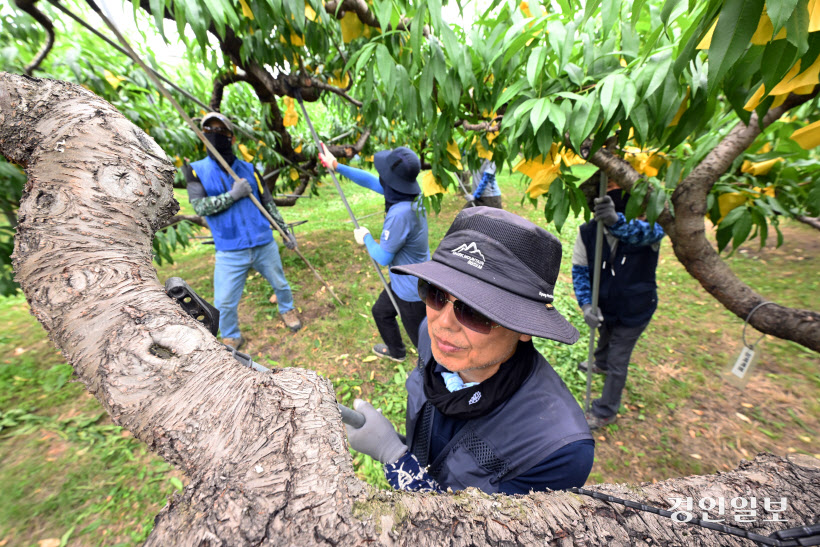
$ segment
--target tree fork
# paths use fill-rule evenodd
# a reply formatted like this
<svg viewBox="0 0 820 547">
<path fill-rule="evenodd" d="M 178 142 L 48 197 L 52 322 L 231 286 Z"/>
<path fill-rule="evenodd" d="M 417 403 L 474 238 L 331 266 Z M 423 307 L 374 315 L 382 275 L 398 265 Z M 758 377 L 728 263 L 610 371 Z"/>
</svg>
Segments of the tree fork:
<svg viewBox="0 0 820 547">
<path fill-rule="evenodd" d="M 104 101 L 77 85 L 0 73 L 0 153 L 24 167 L 28 176 L 13 257 L 16 274 L 33 312 L 90 392 L 98 398 L 114 420 L 187 475 L 190 483 L 158 515 L 148 545 L 358 545 L 365 543 L 392 545 L 488 544 L 591 545 L 645 542 L 673 545 L 738 545 L 736 538 L 566 492 L 540 493 L 527 496 L 489 496 L 472 489 L 451 496 L 376 491 L 355 478 L 331 384 L 313 372 L 290 368 L 263 375 L 238 364 L 210 333 L 166 296 L 151 264 L 151 242 L 154 232 L 179 209 L 172 192 L 174 165 L 153 141 Z M 814 522 L 820 503 L 820 461 L 790 461 L 766 454 L 732 472 L 630 487 L 599 485 L 597 491 L 668 509 L 670 497 L 788 497 L 788 522 L 778 528 Z M 777 525 L 759 521 L 751 525 L 756 533 L 770 534 Z"/>
</svg>

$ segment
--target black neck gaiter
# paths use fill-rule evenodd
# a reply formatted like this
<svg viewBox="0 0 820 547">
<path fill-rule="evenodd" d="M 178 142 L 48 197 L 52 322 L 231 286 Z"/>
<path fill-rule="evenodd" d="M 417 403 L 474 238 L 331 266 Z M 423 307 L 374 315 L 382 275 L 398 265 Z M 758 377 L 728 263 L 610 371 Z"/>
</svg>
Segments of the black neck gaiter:
<svg viewBox="0 0 820 547">
<path fill-rule="evenodd" d="M 404 193 L 396 190 L 386 183 L 385 180 L 380 177 L 379 179 L 384 191 L 385 205 L 385 212 L 389 211 L 390 207 L 397 203 L 405 201 L 413 202 L 418 195 L 417 193 L 410 194 Z"/>
<path fill-rule="evenodd" d="M 518 390 L 531 373 L 535 362 L 532 355 L 535 349 L 531 341 L 527 342 L 519 342 L 516 351 L 510 359 L 504 363 L 494 375 L 475 386 L 467 387 L 452 393 L 448 390 L 440 373 L 435 372 L 436 363 L 432 356 L 424 368 L 423 379 L 423 387 L 426 398 L 445 416 L 457 419 L 471 419 L 485 416 L 507 400 Z"/>
<path fill-rule="evenodd" d="M 205 137 L 214 147 L 230 166 L 232 165 L 236 159 L 232 146 L 232 138 L 227 136 L 216 133 L 206 133 Z M 208 156 L 217 161 L 209 149 Z"/>
</svg>

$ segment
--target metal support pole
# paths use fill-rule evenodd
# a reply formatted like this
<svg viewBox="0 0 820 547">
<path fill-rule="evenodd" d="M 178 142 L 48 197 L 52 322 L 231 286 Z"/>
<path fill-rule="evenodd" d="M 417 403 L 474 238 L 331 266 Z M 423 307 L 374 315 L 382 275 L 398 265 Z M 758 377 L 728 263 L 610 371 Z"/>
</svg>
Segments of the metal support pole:
<svg viewBox="0 0 820 547">
<path fill-rule="evenodd" d="M 128 43 L 110 19 L 98 9 L 97 13 L 112 31 L 135 63 L 139 65 L 162 95 L 171 103 L 214 157 L 231 177 L 235 181 L 240 179 L 211 143 L 207 140 L 201 131 L 162 84 L 153 71 L 148 68 Z M 341 304 L 343 304 L 330 286 L 323 279 L 304 255 L 296 248 L 292 249 L 305 263 L 316 277 L 328 290 L 333 297 Z M 248 197 L 275 229 L 285 238 L 289 237 L 273 219 L 252 193 Z"/>
<path fill-rule="evenodd" d="M 597 311 L 598 305 L 601 271 L 603 236 L 603 222 L 599 219 L 597 223 L 594 259 L 594 266 L 592 272 L 592 302 L 591 304 L 593 312 Z M 588 354 L 585 405 L 585 411 L 590 412 L 590 407 L 592 374 L 595 346 L 595 339 L 596 329 L 591 327 Z M 607 174 L 601 169 L 600 180 L 599 197 L 602 198 L 606 196 L 607 190 Z"/>
<path fill-rule="evenodd" d="M 300 91 L 297 89 L 295 93 L 296 98 L 300 106 L 311 133 L 313 137 L 318 151 L 322 151 L 321 143 L 312 123 L 305 108 Z M 334 170 L 329 170 L 338 193 L 342 200 L 347 210 L 355 228 L 359 229 L 359 224 L 346 198 Z M 387 294 L 400 320 L 401 314 L 397 303 L 377 262 L 367 253 L 374 267 L 377 272 Z"/>
</svg>

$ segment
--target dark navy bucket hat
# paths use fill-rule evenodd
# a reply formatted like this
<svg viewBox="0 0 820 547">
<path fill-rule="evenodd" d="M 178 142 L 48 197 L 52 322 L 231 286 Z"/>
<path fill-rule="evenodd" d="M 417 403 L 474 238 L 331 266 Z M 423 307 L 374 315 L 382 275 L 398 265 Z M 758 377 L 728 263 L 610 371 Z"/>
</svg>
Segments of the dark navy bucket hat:
<svg viewBox="0 0 820 547">
<path fill-rule="evenodd" d="M 391 150 L 377 152 L 374 156 L 374 164 L 384 184 L 388 185 L 396 191 L 407 194 L 418 194 L 421 190 L 416 180 L 421 168 L 419 157 L 410 149 L 402 146 Z"/>
<path fill-rule="evenodd" d="M 553 307 L 554 293 L 562 256 L 562 245 L 555 236 L 524 218 L 504 210 L 481 206 L 463 210 L 456 218 L 433 255 L 432 260 L 422 263 L 392 267 L 391 272 L 413 275 L 437 286 L 475 309 L 500 325 L 515 332 L 572 344 L 578 340 L 579 332 Z"/>
</svg>

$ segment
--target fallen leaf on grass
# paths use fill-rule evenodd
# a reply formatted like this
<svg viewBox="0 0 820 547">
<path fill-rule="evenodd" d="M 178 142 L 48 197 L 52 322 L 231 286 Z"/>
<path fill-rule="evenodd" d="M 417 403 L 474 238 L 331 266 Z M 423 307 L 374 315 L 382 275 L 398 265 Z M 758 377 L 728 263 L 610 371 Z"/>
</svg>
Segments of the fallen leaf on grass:
<svg viewBox="0 0 820 547">
<path fill-rule="evenodd" d="M 374 361 L 378 358 L 375 356 L 368 356 L 363 359 L 362 362 L 369 362 Z"/>
<path fill-rule="evenodd" d="M 349 357 L 349 354 L 345 353 L 340 355 L 335 358 L 335 362 L 337 362 L 343 359 L 345 359 Z"/>
<path fill-rule="evenodd" d="M 741 405 L 742 406 L 745 408 L 754 408 L 754 405 L 750 404 L 751 403 L 742 402 Z"/>
<path fill-rule="evenodd" d="M 736 416 L 740 419 L 748 423 L 751 423 L 751 420 L 746 416 L 740 413 L 737 413 L 736 411 Z"/>
<path fill-rule="evenodd" d="M 693 408 L 692 412 L 699 416 L 701 416 L 705 413 L 702 410 L 694 409 Z"/>
<path fill-rule="evenodd" d="M 694 439 L 695 437 L 696 439 L 696 432 L 691 429 L 689 429 L 688 432 L 689 436 Z"/>
<path fill-rule="evenodd" d="M 693 459 L 700 460 L 703 458 L 698 454 L 690 454 L 690 455 Z"/>
<path fill-rule="evenodd" d="M 23 353 L 27 350 L 21 347 L 19 347 L 14 350 L 14 355 L 17 356 L 21 355 Z"/>
<path fill-rule="evenodd" d="M 38 547 L 59 547 L 60 543 L 61 543 L 59 538 L 47 538 L 49 539 L 38 540 Z"/>
<path fill-rule="evenodd" d="M 808 436 L 802 435 L 798 437 L 801 440 L 806 443 L 811 443 L 811 438 Z"/>
<path fill-rule="evenodd" d="M 606 437 L 602 435 L 598 437 L 598 440 L 603 442 L 606 441 Z"/>
</svg>

